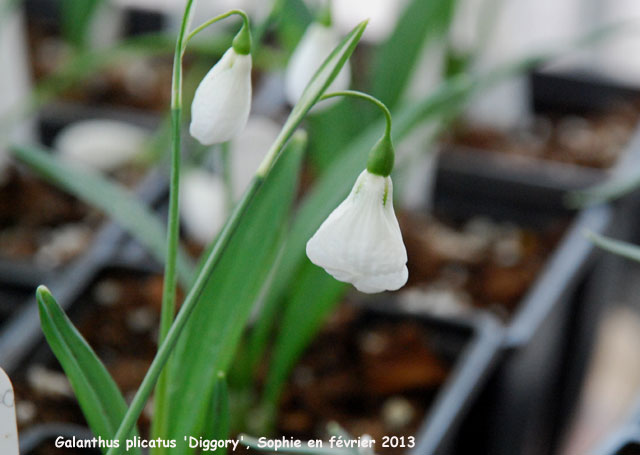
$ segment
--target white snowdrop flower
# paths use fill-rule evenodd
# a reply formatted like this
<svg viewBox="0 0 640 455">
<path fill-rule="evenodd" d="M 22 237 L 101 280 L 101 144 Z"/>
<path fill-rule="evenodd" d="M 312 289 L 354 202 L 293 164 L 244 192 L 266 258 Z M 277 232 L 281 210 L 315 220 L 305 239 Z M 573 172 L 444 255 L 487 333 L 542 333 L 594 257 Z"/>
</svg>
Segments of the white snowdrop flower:
<svg viewBox="0 0 640 455">
<path fill-rule="evenodd" d="M 307 85 L 320 66 L 340 42 L 340 37 L 335 28 L 314 21 L 307 29 L 291 57 L 286 70 L 285 79 L 285 95 L 289 103 L 293 105 L 299 100 Z M 346 90 L 350 84 L 351 74 L 349 62 L 347 62 L 330 85 L 326 92 Z M 325 103 L 314 106 L 314 111 L 321 107 L 328 107 L 331 103 Z"/>
<path fill-rule="evenodd" d="M 227 141 L 242 131 L 246 124 L 249 115 L 251 104 L 251 72 L 252 62 L 250 54 L 239 54 L 232 46 L 226 52 L 219 62 L 215 64 L 203 79 L 197 89 L 191 107 L 191 115 L 190 134 L 204 145 L 210 145 Z"/>
<path fill-rule="evenodd" d="M 201 244 L 205 245 L 212 241 L 223 226 L 227 215 L 225 185 L 221 178 L 207 171 L 196 169 L 183 173 L 181 181 L 180 200 L 180 212 L 184 227 L 188 235 Z"/>
<path fill-rule="evenodd" d="M 248 121 L 245 130 L 240 134 L 231 140 L 230 145 L 231 164 L 233 195 L 236 200 L 241 196 L 255 175 L 256 171 L 262 162 L 269 148 L 273 143 L 280 132 L 281 126 L 269 118 L 262 116 L 251 116 Z"/>
<path fill-rule="evenodd" d="M 121 121 L 102 119 L 93 119 L 73 123 L 62 130 L 55 138 L 53 147 L 63 160 L 91 169 L 108 172 L 113 170 L 129 162 L 136 156 L 143 151 L 145 143 L 149 138 L 149 132 L 142 127 Z"/>
<path fill-rule="evenodd" d="M 337 280 L 352 283 L 360 292 L 375 293 L 387 290 L 397 290 L 405 284 L 408 278 L 407 255 L 398 222 L 393 209 L 391 177 L 374 174 L 365 169 L 357 179 L 350 194 L 328 217 L 308 242 L 306 248 L 307 257 L 315 264 L 322 267 Z"/>
</svg>

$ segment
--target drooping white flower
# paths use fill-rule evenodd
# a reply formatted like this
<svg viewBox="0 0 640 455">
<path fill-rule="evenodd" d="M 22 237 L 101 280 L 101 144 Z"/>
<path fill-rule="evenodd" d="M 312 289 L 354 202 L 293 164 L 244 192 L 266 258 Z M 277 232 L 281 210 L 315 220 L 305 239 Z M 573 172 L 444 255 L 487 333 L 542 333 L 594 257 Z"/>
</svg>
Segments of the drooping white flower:
<svg viewBox="0 0 640 455">
<path fill-rule="evenodd" d="M 298 101 L 307 85 L 320 66 L 340 42 L 340 37 L 335 28 L 314 21 L 307 29 L 291 57 L 286 70 L 285 79 L 285 95 L 289 103 L 293 105 Z M 346 90 L 350 86 L 351 74 L 349 63 L 347 62 L 330 85 L 326 92 Z M 331 102 L 322 102 L 316 107 L 329 106 Z"/>
<path fill-rule="evenodd" d="M 210 172 L 198 169 L 184 172 L 181 180 L 180 203 L 180 213 L 187 233 L 200 244 L 205 245 L 212 241 L 224 224 L 227 215 L 225 186 L 221 178 Z"/>
<path fill-rule="evenodd" d="M 306 248 L 307 257 L 315 264 L 322 267 L 337 280 L 352 283 L 360 292 L 375 293 L 387 290 L 397 290 L 405 284 L 408 278 L 407 255 L 398 222 L 394 212 L 392 198 L 392 182 L 390 178 L 372 174 L 366 169 L 359 176 L 350 194 L 328 217 L 308 242 Z"/>
<path fill-rule="evenodd" d="M 64 128 L 55 138 L 53 147 L 63 160 L 88 168 L 107 172 L 115 169 L 130 161 L 144 150 L 144 146 L 149 137 L 148 131 L 136 125 L 120 121 L 104 119 L 93 119 L 76 122 Z"/>
<path fill-rule="evenodd" d="M 219 62 L 215 64 L 203 79 L 197 89 L 191 107 L 191 115 L 190 134 L 204 145 L 210 145 L 227 141 L 239 133 L 245 126 L 249 115 L 251 103 L 251 72 L 252 62 L 250 54 L 243 55 L 236 52 L 233 47 L 228 49 Z"/>
</svg>

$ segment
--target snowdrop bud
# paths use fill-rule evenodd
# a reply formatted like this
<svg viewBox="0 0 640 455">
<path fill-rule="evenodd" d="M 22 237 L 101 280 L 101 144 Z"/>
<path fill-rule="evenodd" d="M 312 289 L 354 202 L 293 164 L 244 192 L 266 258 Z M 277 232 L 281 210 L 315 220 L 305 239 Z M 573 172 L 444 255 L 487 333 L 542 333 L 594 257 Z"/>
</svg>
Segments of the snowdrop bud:
<svg viewBox="0 0 640 455">
<path fill-rule="evenodd" d="M 251 103 L 251 70 L 252 64 L 251 55 L 238 53 L 234 46 L 227 51 L 218 63 L 216 63 L 203 79 L 197 89 L 191 107 L 191 115 L 190 134 L 204 145 L 210 145 L 227 141 L 239 133 L 245 126 L 249 115 Z"/>
<path fill-rule="evenodd" d="M 285 79 L 285 94 L 288 102 L 293 105 L 299 100 L 307 85 L 320 66 L 340 42 L 340 37 L 335 28 L 315 22 L 309 26 L 291 57 L 286 70 Z M 346 90 L 350 83 L 351 73 L 348 61 L 330 85 L 326 92 Z M 331 103 L 323 103 L 316 106 L 327 107 Z"/>
<path fill-rule="evenodd" d="M 350 194 L 328 217 L 308 242 L 306 248 L 307 257 L 315 264 L 322 267 L 337 280 L 352 283 L 360 292 L 375 293 L 387 290 L 397 290 L 405 284 L 408 278 L 407 255 L 402 236 L 393 208 L 391 177 L 372 174 L 365 169 L 358 178 Z"/>
<path fill-rule="evenodd" d="M 98 119 L 93 119 L 73 123 L 65 128 L 56 136 L 53 146 L 63 160 L 88 168 L 107 172 L 115 169 L 129 162 L 137 155 L 142 152 L 145 144 L 149 137 L 148 132 L 139 126 L 124 122 L 114 120 Z"/>
<path fill-rule="evenodd" d="M 201 244 L 206 245 L 214 239 L 226 220 L 226 202 L 225 185 L 221 178 L 207 171 L 195 169 L 187 172 L 182 176 L 180 196 L 180 211 L 186 232 L 195 240 Z"/>
</svg>

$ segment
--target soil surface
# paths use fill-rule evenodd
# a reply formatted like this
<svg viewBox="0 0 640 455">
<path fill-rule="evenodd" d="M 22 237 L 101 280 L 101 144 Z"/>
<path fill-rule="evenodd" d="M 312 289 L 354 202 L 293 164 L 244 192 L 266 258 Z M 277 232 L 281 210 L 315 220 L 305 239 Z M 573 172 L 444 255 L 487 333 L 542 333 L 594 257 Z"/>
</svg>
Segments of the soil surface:
<svg viewBox="0 0 640 455">
<path fill-rule="evenodd" d="M 326 423 L 336 420 L 354 436 L 369 434 L 376 440 L 378 454 L 406 453 L 407 448 L 380 448 L 383 435 L 410 436 L 415 434 L 436 393 L 448 376 L 465 342 L 462 334 L 452 345 L 450 332 L 443 341 L 443 334 L 414 320 L 394 320 L 388 317 L 366 318 L 352 305 L 344 304 L 332 315 L 293 371 L 283 397 L 277 424 L 279 434 L 305 439 L 326 438 Z M 478 218 L 456 225 L 417 216 L 401 215 L 402 228 L 409 253 L 410 282 L 406 292 L 421 305 L 425 302 L 423 293 L 440 305 L 442 299 L 457 311 L 465 305 L 502 308 L 496 311 L 507 314 L 530 285 L 559 237 L 561 229 L 531 230 Z M 111 270 L 103 273 L 80 299 L 70 316 L 102 360 L 127 399 L 131 399 L 155 355 L 163 278 L 122 270 Z M 64 422 L 86 425 L 61 369 L 44 348 L 29 359 L 14 378 L 20 430 L 45 422 Z M 140 426 L 143 436 L 148 432 L 149 412 L 148 408 L 141 418 Z M 36 455 L 56 455 L 61 452 L 50 445 L 39 450 Z M 467 297 L 452 304 L 451 295 Z"/>
<path fill-rule="evenodd" d="M 406 444 L 410 443 L 409 437 L 415 435 L 438 389 L 447 378 L 453 359 L 447 358 L 436 350 L 438 334 L 415 320 L 393 320 L 383 317 L 371 320 L 364 318 L 354 307 L 342 306 L 331 318 L 309 348 L 293 372 L 284 396 L 278 422 L 278 432 L 284 435 L 305 440 L 318 438 L 327 441 L 326 426 L 331 421 L 337 422 L 354 437 L 369 435 L 375 440 L 376 453 L 385 454 L 405 453 L 408 447 L 383 447 L 383 436 L 403 436 Z"/>
<path fill-rule="evenodd" d="M 43 269 L 51 269 L 67 263 L 84 252 L 91 242 L 94 233 L 104 219 L 100 211 L 87 205 L 55 186 L 44 181 L 22 167 L 17 167 L 12 165 L 7 170 L 5 179 L 0 183 L 0 260 L 19 261 L 31 264 Z M 140 166 L 128 165 L 111 173 L 109 177 L 133 190 L 144 176 L 144 171 Z"/>
<path fill-rule="evenodd" d="M 503 319 L 508 319 L 516 309 L 518 304 L 544 266 L 566 229 L 568 220 L 561 219 L 544 223 L 543 227 L 536 229 L 520 226 L 507 222 L 497 222 L 489 218 L 477 216 L 462 223 L 443 222 L 439 219 L 423 215 L 401 213 L 399 219 L 408 255 L 409 281 L 405 287 L 396 293 L 400 305 L 410 310 L 444 314 L 457 314 L 478 307 L 491 310 Z"/>
<path fill-rule="evenodd" d="M 447 143 L 464 146 L 474 149 L 508 154 L 515 158 L 532 159 L 542 159 L 588 167 L 605 169 L 611 167 L 624 151 L 640 119 L 640 104 L 630 104 L 620 105 L 606 113 L 589 116 L 538 117 L 528 124 L 506 133 L 487 128 L 460 126 L 454 134 L 446 139 Z"/>
<path fill-rule="evenodd" d="M 0 192 L 0 258 L 19 261 L 32 261 L 43 267 L 53 267 L 62 264 L 75 257 L 89 245 L 92 229 L 96 227 L 100 217 L 98 213 L 76 199 L 51 185 L 46 183 L 27 172 L 10 167 L 5 181 Z"/>
</svg>

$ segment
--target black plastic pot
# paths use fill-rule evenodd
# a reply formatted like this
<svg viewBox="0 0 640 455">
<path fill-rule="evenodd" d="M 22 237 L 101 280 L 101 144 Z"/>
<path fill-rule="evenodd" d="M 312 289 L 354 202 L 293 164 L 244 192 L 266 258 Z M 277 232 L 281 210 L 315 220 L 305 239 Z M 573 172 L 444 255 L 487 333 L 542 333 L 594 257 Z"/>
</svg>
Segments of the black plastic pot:
<svg viewBox="0 0 640 455">
<path fill-rule="evenodd" d="M 495 372 L 451 445 L 441 447 L 437 453 L 538 454 L 552 453 L 576 399 L 593 340 L 593 332 L 606 299 L 606 288 L 613 288 L 618 281 L 609 279 L 620 269 L 612 260 L 606 260 L 594 269 L 594 248 L 584 236 L 584 231 L 608 232 L 625 239 L 630 225 L 614 215 L 630 212 L 621 204 L 616 212 L 608 206 L 594 207 L 575 214 L 574 220 L 557 249 L 507 325 L 505 341 Z M 444 152 L 437 173 L 436 206 L 453 213 L 486 213 L 493 216 L 533 221 L 572 213 L 565 207 L 564 196 L 567 190 L 586 187 L 602 180 L 612 173 L 621 173 L 640 162 L 640 131 L 638 129 L 612 170 L 600 170 L 542 161 L 521 166 L 505 154 L 458 150 Z M 531 78 L 534 107 L 540 111 L 559 113 L 582 113 L 603 110 L 622 97 L 639 97 L 640 90 L 612 85 L 600 80 L 571 75 L 563 76 L 535 72 Z"/>
<path fill-rule="evenodd" d="M 424 315 L 417 319 L 428 335 L 430 348 L 452 366 L 444 384 L 438 388 L 433 401 L 417 436 L 417 446 L 410 452 L 417 454 L 431 452 L 443 438 L 453 434 L 453 430 L 459 422 L 474 395 L 478 393 L 483 382 L 489 371 L 503 340 L 503 331 L 496 319 L 487 314 L 479 314 L 446 321 Z M 86 434 L 88 430 L 69 425 L 66 421 L 31 427 L 22 433 L 23 450 L 28 451 L 42 444 L 51 444 L 52 435 L 63 434 L 71 436 Z M 394 306 L 384 304 L 362 307 L 357 319 L 357 325 L 364 327 L 381 322 L 386 324 L 393 321 L 400 322 L 408 319 L 412 322 L 416 321 L 415 315 L 407 315 L 397 311 Z M 46 343 L 42 340 L 38 346 L 23 354 L 19 361 L 18 376 L 33 364 L 44 365 L 54 367 L 55 361 Z M 97 278 L 96 274 L 91 283 L 86 284 L 77 292 L 73 304 L 65 306 L 73 321 L 82 320 L 83 316 L 93 311 L 100 311 L 100 308 L 88 307 L 85 302 L 80 302 L 77 297 L 86 294 Z M 148 272 L 135 269 L 115 269 L 136 276 L 144 276 Z M 110 266 L 103 270 L 114 270 Z"/>
<path fill-rule="evenodd" d="M 394 320 L 411 319 L 418 320 L 444 341 L 443 347 L 452 352 L 455 362 L 447 381 L 440 389 L 416 436 L 417 445 L 407 452 L 414 455 L 430 454 L 449 443 L 476 397 L 480 393 L 496 359 L 504 338 L 504 331 L 497 319 L 489 314 L 481 312 L 453 318 L 445 319 L 424 314 L 407 314 L 387 298 L 366 301 L 363 305 L 376 317 Z"/>
<path fill-rule="evenodd" d="M 540 159 L 515 157 L 502 153 L 457 146 L 446 146 L 439 160 L 439 167 L 446 171 L 465 175 L 472 179 L 489 184 L 495 179 L 508 181 L 526 187 L 538 188 L 543 206 L 550 196 L 555 196 L 568 190 L 584 188 L 603 181 L 613 172 L 620 172 L 631 163 L 638 163 L 640 152 L 637 147 L 630 144 L 611 169 L 601 169 Z M 588 113 L 599 113 L 605 111 L 621 101 L 640 100 L 640 88 L 626 87 L 595 76 L 578 73 L 559 74 L 544 72 L 533 72 L 529 78 L 531 102 L 535 112 L 547 114 L 567 114 L 580 115 Z M 632 142 L 638 143 L 637 136 Z"/>
<path fill-rule="evenodd" d="M 561 193 L 549 192 L 542 188 L 496 175 L 492 179 L 440 168 L 437 175 L 434 203 L 436 212 L 444 212 L 450 216 L 467 218 L 473 215 L 486 215 L 496 219 L 531 226 L 556 218 L 573 219 L 559 244 L 507 323 L 504 340 L 493 372 L 487 386 L 482 392 L 458 432 L 435 450 L 422 452 L 422 454 L 484 453 L 493 455 L 521 453 L 533 443 L 532 454 L 548 453 L 556 435 L 557 418 L 560 414 L 559 404 L 570 405 L 563 397 L 564 383 L 585 366 L 570 356 L 569 332 L 575 314 L 582 309 L 574 307 L 574 295 L 590 266 L 595 247 L 584 237 L 585 230 L 604 233 L 612 220 L 612 210 L 605 206 L 595 207 L 576 214 L 563 207 Z"/>
<path fill-rule="evenodd" d="M 640 426 L 637 425 L 629 424 L 608 437 L 598 448 L 591 453 L 591 455 L 640 455 Z"/>
</svg>

